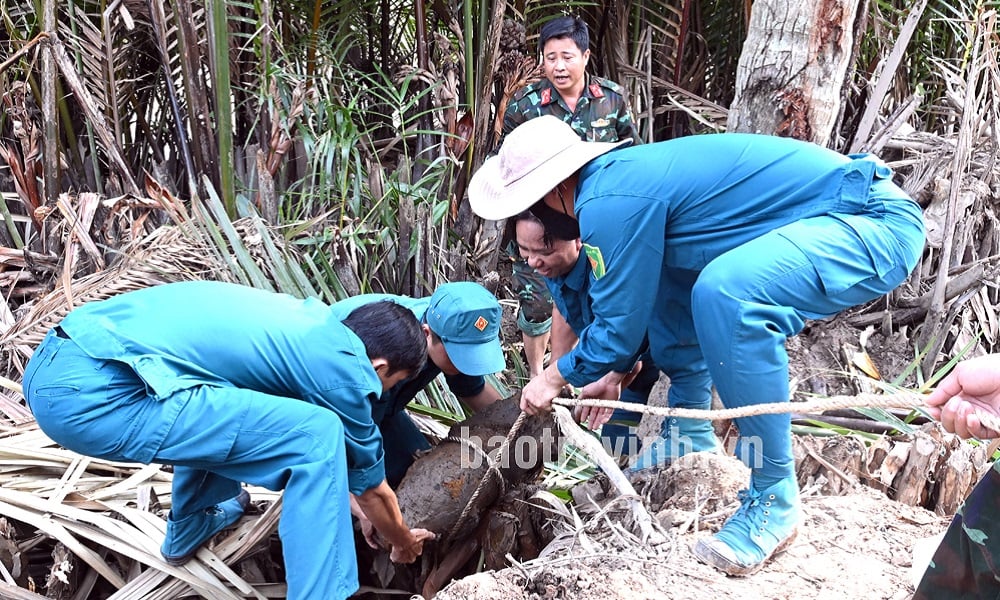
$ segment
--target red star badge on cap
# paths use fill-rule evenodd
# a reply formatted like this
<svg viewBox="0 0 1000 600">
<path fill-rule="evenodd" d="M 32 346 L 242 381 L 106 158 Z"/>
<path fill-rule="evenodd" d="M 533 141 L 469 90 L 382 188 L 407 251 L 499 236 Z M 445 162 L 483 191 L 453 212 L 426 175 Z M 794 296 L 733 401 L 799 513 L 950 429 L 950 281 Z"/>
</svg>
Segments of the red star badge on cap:
<svg viewBox="0 0 1000 600">
<path fill-rule="evenodd" d="M 474 326 L 480 331 L 484 331 L 489 324 L 487 320 L 483 317 L 479 316 L 477 320 L 475 321 Z"/>
</svg>

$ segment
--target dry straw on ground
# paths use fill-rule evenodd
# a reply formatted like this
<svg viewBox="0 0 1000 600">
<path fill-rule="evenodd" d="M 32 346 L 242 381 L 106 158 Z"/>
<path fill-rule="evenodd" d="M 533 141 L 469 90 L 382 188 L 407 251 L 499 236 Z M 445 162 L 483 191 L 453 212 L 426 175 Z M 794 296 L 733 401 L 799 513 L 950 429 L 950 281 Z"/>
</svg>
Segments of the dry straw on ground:
<svg viewBox="0 0 1000 600">
<path fill-rule="evenodd" d="M 19 395 L 17 383 L 7 378 L 0 403 L 5 424 L 0 426 L 0 515 L 4 524 L 0 528 L 0 596 L 14 598 L 95 598 L 165 600 L 197 594 L 205 598 L 284 597 L 284 583 L 270 552 L 261 552 L 275 533 L 281 504 L 279 493 L 251 488 L 254 507 L 235 529 L 220 535 L 217 544 L 201 551 L 184 567 L 171 567 L 158 554 L 170 505 L 171 472 L 168 467 L 107 462 L 89 458 L 61 448 L 39 430 Z M 92 273 L 37 299 L 0 341 L 8 374 L 19 374 L 43 335 L 75 306 L 129 291 L 175 281 L 202 279 L 233 280 L 232 274 L 203 236 L 195 235 L 189 226 L 165 226 L 121 250 L 122 259 L 112 267 Z M 246 248 L 260 243 L 258 231 L 251 223 L 237 223 L 236 227 Z M 45 588 L 46 597 L 33 592 Z"/>
</svg>

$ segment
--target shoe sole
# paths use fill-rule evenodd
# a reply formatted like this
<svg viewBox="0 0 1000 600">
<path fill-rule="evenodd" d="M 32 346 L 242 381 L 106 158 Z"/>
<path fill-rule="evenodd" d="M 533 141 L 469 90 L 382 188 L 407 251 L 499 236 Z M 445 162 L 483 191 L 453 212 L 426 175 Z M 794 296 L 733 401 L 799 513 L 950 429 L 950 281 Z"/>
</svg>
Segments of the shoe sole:
<svg viewBox="0 0 1000 600">
<path fill-rule="evenodd" d="M 179 556 L 169 556 L 161 554 L 164 561 L 169 565 L 177 567 L 182 566 L 191 560 L 204 545 L 204 543 L 210 540 L 229 527 L 237 522 L 234 522 L 224 527 L 200 544 L 192 551 L 187 554 Z M 236 498 L 241 507 L 244 511 L 249 504 L 251 497 L 249 493 L 244 488 Z"/>
<path fill-rule="evenodd" d="M 717 553 L 711 546 L 696 544 L 693 552 L 697 558 L 706 564 L 714 567 L 730 576 L 742 577 L 751 575 L 762 569 L 771 558 L 784 551 L 793 543 L 797 536 L 797 528 L 787 538 L 777 545 L 773 551 L 756 564 L 748 566 L 738 565 Z"/>
</svg>

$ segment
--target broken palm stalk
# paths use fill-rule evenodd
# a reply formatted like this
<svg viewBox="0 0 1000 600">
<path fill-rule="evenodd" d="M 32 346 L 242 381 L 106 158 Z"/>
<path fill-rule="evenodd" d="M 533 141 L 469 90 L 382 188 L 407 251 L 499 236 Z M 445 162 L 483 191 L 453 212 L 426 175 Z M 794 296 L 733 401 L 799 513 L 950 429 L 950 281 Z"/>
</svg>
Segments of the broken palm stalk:
<svg viewBox="0 0 1000 600">
<path fill-rule="evenodd" d="M 641 534 L 641 538 L 644 543 L 659 544 L 666 541 L 666 537 L 659 529 L 658 524 L 647 511 L 635 489 L 618 466 L 614 458 L 608 454 L 596 438 L 582 430 L 565 406 L 553 405 L 553 414 L 566 440 L 576 447 L 601 469 L 629 507 Z"/>
</svg>

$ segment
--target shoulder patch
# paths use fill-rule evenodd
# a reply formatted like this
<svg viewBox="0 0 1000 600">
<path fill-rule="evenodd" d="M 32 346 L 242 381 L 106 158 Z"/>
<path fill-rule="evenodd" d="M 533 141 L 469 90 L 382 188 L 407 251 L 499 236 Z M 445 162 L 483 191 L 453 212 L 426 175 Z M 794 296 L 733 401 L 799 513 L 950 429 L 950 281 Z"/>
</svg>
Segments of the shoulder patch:
<svg viewBox="0 0 1000 600">
<path fill-rule="evenodd" d="M 591 94 L 595 98 L 602 98 L 605 96 L 600 84 L 596 81 L 593 81 L 589 86 L 589 90 Z"/>
<path fill-rule="evenodd" d="M 611 80 L 594 76 L 593 81 L 598 84 L 602 87 L 612 91 L 620 95 L 623 95 L 624 89 L 621 85 Z"/>
<path fill-rule="evenodd" d="M 582 247 L 590 264 L 595 279 L 600 279 L 605 275 L 606 270 L 603 256 L 599 247 L 583 243 Z"/>
</svg>

